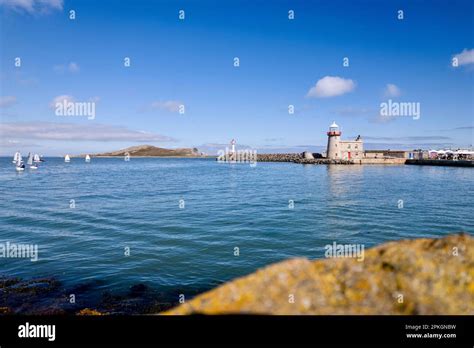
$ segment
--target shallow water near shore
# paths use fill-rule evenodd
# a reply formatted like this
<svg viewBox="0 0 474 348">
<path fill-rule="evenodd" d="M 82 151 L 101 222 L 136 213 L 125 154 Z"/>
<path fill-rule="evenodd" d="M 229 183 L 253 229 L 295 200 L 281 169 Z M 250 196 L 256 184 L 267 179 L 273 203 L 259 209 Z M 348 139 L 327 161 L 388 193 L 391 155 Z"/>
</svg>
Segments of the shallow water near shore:
<svg viewBox="0 0 474 348">
<path fill-rule="evenodd" d="M 0 243 L 37 244 L 39 253 L 37 262 L 18 258 L 0 258 L 0 275 L 29 279 L 37 277 L 54 277 L 71 290 L 85 284 L 93 284 L 93 292 L 126 293 L 135 284 L 143 284 L 177 299 L 180 293 L 192 293 L 211 288 L 221 283 L 250 273 L 263 266 L 292 257 L 324 258 L 325 245 L 334 243 L 362 244 L 367 248 L 385 242 L 399 239 L 443 236 L 449 233 L 463 231 L 474 234 L 472 218 L 474 202 L 474 173 L 471 168 L 408 166 L 347 165 L 343 166 L 303 165 L 288 163 L 228 164 L 209 159 L 132 158 L 128 163 L 121 158 L 93 158 L 90 164 L 76 157 L 68 165 L 60 158 L 47 158 L 38 170 L 16 173 L 10 158 L 0 158 Z M 75 200 L 75 208 L 70 208 L 71 200 Z"/>
</svg>

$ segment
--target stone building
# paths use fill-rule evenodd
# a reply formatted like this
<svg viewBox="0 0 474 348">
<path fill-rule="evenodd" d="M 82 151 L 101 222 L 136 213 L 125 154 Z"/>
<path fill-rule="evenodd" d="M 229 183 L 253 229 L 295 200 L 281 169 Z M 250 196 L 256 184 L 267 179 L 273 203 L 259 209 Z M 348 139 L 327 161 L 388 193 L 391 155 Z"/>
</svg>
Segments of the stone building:
<svg viewBox="0 0 474 348">
<path fill-rule="evenodd" d="M 327 158 L 332 159 L 339 159 L 348 160 L 363 159 L 364 155 L 363 142 L 359 135 L 355 140 L 341 140 L 341 136 L 342 132 L 339 130 L 339 126 L 334 122 L 330 126 L 328 133 L 327 131 L 328 138 L 328 142 L 326 154 Z"/>
<path fill-rule="evenodd" d="M 403 158 L 407 159 L 410 158 L 414 158 L 414 151 L 397 150 L 393 150 L 387 149 L 389 150 L 366 150 L 364 156 L 364 158 L 376 159 L 379 158 Z"/>
</svg>

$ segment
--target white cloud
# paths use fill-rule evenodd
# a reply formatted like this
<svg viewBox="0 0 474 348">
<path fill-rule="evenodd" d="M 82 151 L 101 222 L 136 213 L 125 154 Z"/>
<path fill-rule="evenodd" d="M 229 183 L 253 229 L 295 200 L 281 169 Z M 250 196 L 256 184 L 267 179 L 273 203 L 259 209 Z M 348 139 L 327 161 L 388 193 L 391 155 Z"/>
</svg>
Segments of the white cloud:
<svg viewBox="0 0 474 348">
<path fill-rule="evenodd" d="M 91 123 L 86 124 L 42 122 L 20 122 L 16 123 L 6 123 L 0 124 L 0 133 L 4 139 L 19 139 L 57 141 L 123 141 L 146 142 L 172 142 L 176 139 L 162 135 L 145 131 L 132 130 L 126 127 Z"/>
<path fill-rule="evenodd" d="M 398 86 L 397 86 L 394 84 L 387 84 L 384 92 L 385 97 L 398 97 L 401 95 L 401 91 Z"/>
<path fill-rule="evenodd" d="M 61 95 L 56 97 L 51 101 L 50 106 L 52 108 L 56 108 L 57 103 L 62 104 L 65 102 L 68 103 L 75 102 L 75 98 L 69 95 Z"/>
<path fill-rule="evenodd" d="M 400 119 L 400 118 L 392 116 L 387 115 L 383 115 L 381 109 L 375 116 L 370 118 L 369 121 L 372 123 L 384 124 L 392 122 L 396 120 L 396 119 Z"/>
<path fill-rule="evenodd" d="M 81 70 L 80 69 L 79 65 L 75 62 L 69 62 L 71 63 L 65 64 L 55 65 L 53 68 L 54 71 L 58 73 L 70 72 L 71 73 L 77 73 Z"/>
<path fill-rule="evenodd" d="M 458 66 L 466 65 L 474 63 L 474 49 L 469 49 L 471 50 L 465 49 L 462 52 L 455 55 L 454 58 L 456 58 L 458 62 Z"/>
<path fill-rule="evenodd" d="M 20 12 L 26 12 L 31 14 L 38 13 L 48 13 L 53 10 L 63 10 L 63 0 L 0 0 L 0 5 Z"/>
<path fill-rule="evenodd" d="M 0 148 L 6 148 L 10 149 L 13 148 L 18 149 L 21 147 L 27 147 L 25 146 L 32 147 L 40 147 L 40 145 L 35 143 L 32 143 L 27 141 L 23 141 L 8 139 L 0 139 Z"/>
<path fill-rule="evenodd" d="M 316 98 L 324 98 L 338 96 L 353 91 L 355 87 L 355 82 L 350 79 L 345 79 L 340 77 L 334 76 L 326 76 L 321 79 L 317 81 L 316 85 L 311 88 L 307 93 L 307 97 Z"/>
<path fill-rule="evenodd" d="M 158 109 L 161 110 L 165 110 L 171 112 L 178 112 L 180 107 L 183 103 L 179 101 L 171 100 L 167 101 L 155 101 L 151 103 L 151 109 L 154 110 Z"/>
<path fill-rule="evenodd" d="M 0 108 L 6 108 L 11 106 L 16 103 L 17 99 L 15 96 L 4 96 L 0 97 Z"/>
<path fill-rule="evenodd" d="M 75 72 L 79 72 L 80 69 L 78 64 L 74 62 L 70 62 L 68 65 L 68 69 L 69 71 L 74 73 Z"/>
</svg>

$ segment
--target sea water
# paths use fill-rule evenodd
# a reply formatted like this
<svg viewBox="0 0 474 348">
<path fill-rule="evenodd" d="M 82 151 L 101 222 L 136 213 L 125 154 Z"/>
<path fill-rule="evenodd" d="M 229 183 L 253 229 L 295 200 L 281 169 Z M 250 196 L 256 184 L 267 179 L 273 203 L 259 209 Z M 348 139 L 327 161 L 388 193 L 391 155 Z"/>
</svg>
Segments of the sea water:
<svg viewBox="0 0 474 348">
<path fill-rule="evenodd" d="M 69 287 L 100 279 L 101 290 L 120 291 L 138 283 L 165 290 L 182 289 L 205 289 L 246 274 L 266 265 L 293 257 L 325 258 L 325 246 L 335 243 L 363 245 L 366 249 L 384 242 L 409 238 L 440 237 L 455 232 L 474 233 L 474 171 L 470 168 L 415 166 L 342 165 L 338 166 L 273 163 L 241 164 L 219 163 L 213 159 L 131 158 L 129 162 L 121 158 L 92 158 L 91 164 L 75 157 L 68 164 L 61 158 L 49 158 L 35 171 L 16 172 L 10 158 L 0 158 L 0 242 L 21 245 L 37 245 L 37 260 L 33 262 L 30 258 L 0 258 L 0 275 L 29 278 L 53 276 Z"/>
</svg>

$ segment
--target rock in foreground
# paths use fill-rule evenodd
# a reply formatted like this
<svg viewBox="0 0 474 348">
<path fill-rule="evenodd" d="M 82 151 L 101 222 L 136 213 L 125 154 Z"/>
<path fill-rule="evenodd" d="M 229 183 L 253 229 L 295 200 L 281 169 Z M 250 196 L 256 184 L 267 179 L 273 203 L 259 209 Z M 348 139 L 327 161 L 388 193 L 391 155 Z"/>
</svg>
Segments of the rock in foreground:
<svg viewBox="0 0 474 348">
<path fill-rule="evenodd" d="M 268 266 L 254 273 L 227 283 L 165 313 L 172 314 L 309 314 L 474 314 L 474 238 L 466 234 L 457 234 L 438 239 L 420 239 L 391 242 L 366 250 L 364 260 L 360 262 L 355 259 L 328 259 L 312 261 L 303 258 L 290 260 Z"/>
</svg>

